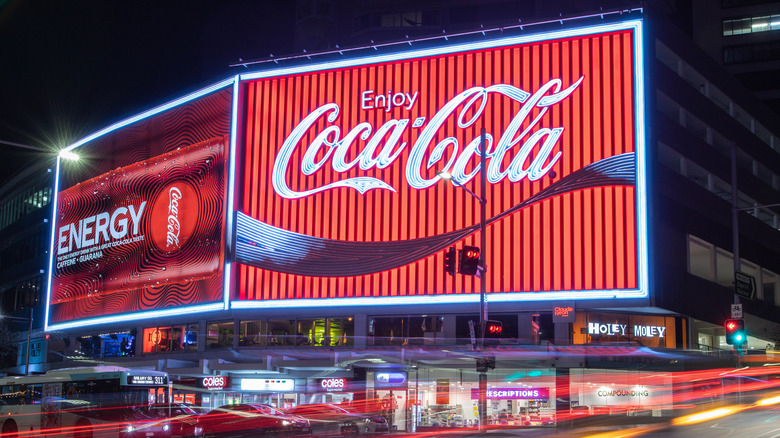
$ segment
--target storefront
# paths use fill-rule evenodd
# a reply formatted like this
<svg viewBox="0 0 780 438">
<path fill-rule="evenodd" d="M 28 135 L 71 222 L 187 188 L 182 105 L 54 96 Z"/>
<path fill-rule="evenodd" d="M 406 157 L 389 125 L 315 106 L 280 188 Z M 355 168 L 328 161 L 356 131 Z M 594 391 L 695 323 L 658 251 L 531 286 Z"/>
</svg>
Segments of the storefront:
<svg viewBox="0 0 780 438">
<path fill-rule="evenodd" d="M 653 348 L 684 348 L 687 343 L 686 319 L 665 315 L 660 316 L 656 315 L 627 314 L 586 312 L 577 312 L 573 324 L 573 332 L 572 343 L 576 345 L 582 345 L 594 343 L 628 343 Z"/>
<path fill-rule="evenodd" d="M 299 379 L 297 383 L 296 379 L 286 378 L 282 379 L 276 378 L 239 378 L 238 388 L 234 388 L 233 392 L 228 395 L 234 399 L 235 403 L 254 403 L 267 404 L 282 409 L 290 408 L 299 404 L 299 393 L 304 391 L 305 380 Z"/>
<path fill-rule="evenodd" d="M 409 430 L 412 417 L 408 401 L 416 398 L 413 389 L 410 399 L 409 374 L 405 369 L 378 370 L 368 371 L 366 381 L 366 391 L 367 399 L 376 401 L 378 411 L 386 420 L 391 430 L 404 431 Z"/>
<path fill-rule="evenodd" d="M 308 379 L 307 391 L 305 401 L 301 399 L 301 403 L 311 404 L 316 403 L 342 404 L 349 405 L 354 399 L 354 393 L 357 387 L 354 379 L 345 377 L 331 377 L 327 378 L 316 378 Z"/>
<path fill-rule="evenodd" d="M 487 424 L 524 425 L 544 425 L 553 424 L 555 420 L 555 369 L 523 369 L 511 368 L 509 369 L 497 369 L 488 373 L 487 410 Z M 414 419 L 418 427 L 462 427 L 477 426 L 479 422 L 478 402 L 479 398 L 478 374 L 470 369 L 432 369 L 421 371 L 417 385 L 419 397 L 419 415 Z"/>
<path fill-rule="evenodd" d="M 580 412 L 596 415 L 602 414 L 617 415 L 634 415 L 640 412 L 644 415 L 661 416 L 663 410 L 672 409 L 673 405 L 673 377 L 671 372 L 657 372 L 593 369 L 571 369 L 570 374 L 570 392 L 572 403 L 572 408 Z"/>
</svg>

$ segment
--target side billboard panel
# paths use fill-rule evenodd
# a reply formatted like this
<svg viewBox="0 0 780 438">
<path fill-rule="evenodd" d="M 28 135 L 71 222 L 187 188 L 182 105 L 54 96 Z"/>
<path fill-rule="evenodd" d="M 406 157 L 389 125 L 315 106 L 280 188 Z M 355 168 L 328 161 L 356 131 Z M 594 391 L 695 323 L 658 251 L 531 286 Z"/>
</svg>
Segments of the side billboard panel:
<svg viewBox="0 0 780 438">
<path fill-rule="evenodd" d="M 233 307 L 302 305 L 300 300 L 339 299 L 333 303 L 472 302 L 479 296 L 479 278 L 444 273 L 444 250 L 451 246 L 480 245 L 480 167 L 481 133 L 484 128 L 486 147 L 486 248 L 480 248 L 488 266 L 484 278 L 491 301 L 647 297 L 641 21 L 631 22 L 474 43 L 244 75 L 239 89 L 245 113 L 240 126 L 235 251 L 238 268 Z M 442 180 L 442 170 L 454 176 L 455 186 Z"/>
<path fill-rule="evenodd" d="M 180 311 L 194 305 L 209 303 L 221 304 L 223 287 L 225 207 L 231 92 L 223 90 L 119 128 L 96 138 L 74 150 L 83 156 L 77 167 L 62 166 L 60 191 L 57 197 L 48 321 L 49 328 L 64 327 L 142 317 L 144 311 Z M 76 182 L 66 188 L 67 180 Z M 98 171 L 111 169 L 94 177 Z"/>
</svg>

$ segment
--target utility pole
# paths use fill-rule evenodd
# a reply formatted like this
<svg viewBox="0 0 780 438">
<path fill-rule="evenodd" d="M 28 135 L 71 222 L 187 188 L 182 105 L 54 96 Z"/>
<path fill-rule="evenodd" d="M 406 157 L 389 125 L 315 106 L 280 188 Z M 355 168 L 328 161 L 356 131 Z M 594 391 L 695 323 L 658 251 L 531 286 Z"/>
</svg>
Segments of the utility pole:
<svg viewBox="0 0 780 438">
<path fill-rule="evenodd" d="M 487 359 L 484 355 L 484 344 L 486 323 L 487 319 L 486 292 L 487 273 L 485 260 L 487 251 L 486 246 L 486 185 L 487 181 L 486 174 L 486 132 L 484 126 L 481 130 L 480 149 L 480 194 L 479 198 L 480 204 L 480 265 L 481 271 L 479 276 L 480 280 L 480 324 L 479 347 L 480 354 L 483 361 Z M 487 380 L 486 369 L 482 368 L 479 374 L 479 429 L 484 430 L 486 426 L 487 416 L 486 410 L 487 406 Z"/>
</svg>

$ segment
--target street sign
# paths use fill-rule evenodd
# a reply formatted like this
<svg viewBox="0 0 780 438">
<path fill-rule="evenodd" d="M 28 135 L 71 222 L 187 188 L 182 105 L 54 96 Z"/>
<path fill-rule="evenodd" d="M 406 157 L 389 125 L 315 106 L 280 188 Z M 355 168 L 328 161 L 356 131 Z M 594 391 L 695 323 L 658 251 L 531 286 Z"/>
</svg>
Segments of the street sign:
<svg viewBox="0 0 780 438">
<path fill-rule="evenodd" d="M 734 319 L 742 319 L 743 317 L 743 313 L 742 304 L 731 304 L 731 318 Z"/>
<path fill-rule="evenodd" d="M 754 299 L 755 291 L 755 280 L 752 276 L 739 271 L 735 271 L 735 279 L 734 283 L 735 287 L 735 293 L 740 296 L 745 298 Z"/>
<path fill-rule="evenodd" d="M 476 337 L 475 332 L 474 321 L 470 320 L 468 322 L 469 327 L 469 331 L 472 345 L 476 345 Z"/>
</svg>

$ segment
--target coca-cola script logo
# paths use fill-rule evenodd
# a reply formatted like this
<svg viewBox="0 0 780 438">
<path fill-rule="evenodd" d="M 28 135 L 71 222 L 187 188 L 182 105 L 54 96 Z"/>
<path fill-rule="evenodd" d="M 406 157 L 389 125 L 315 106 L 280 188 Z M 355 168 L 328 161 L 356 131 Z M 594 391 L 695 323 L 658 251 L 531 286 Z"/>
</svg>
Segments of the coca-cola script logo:
<svg viewBox="0 0 780 438">
<path fill-rule="evenodd" d="M 159 193 L 153 205 L 150 227 L 152 240 L 158 248 L 167 252 L 173 252 L 183 247 L 195 228 L 198 212 L 198 196 L 196 190 L 187 182 L 174 182 L 163 188 Z"/>
<path fill-rule="evenodd" d="M 478 155 L 480 137 L 476 136 L 463 145 L 455 134 L 431 145 L 433 139 L 448 119 L 455 117 L 459 128 L 464 130 L 474 125 L 485 113 L 491 97 L 510 99 L 522 105 L 495 142 L 493 133 L 487 132 L 487 178 L 490 183 L 497 183 L 506 178 L 515 183 L 527 178 L 532 181 L 540 179 L 551 170 L 561 156 L 561 151 L 553 152 L 565 127 L 541 127 L 541 121 L 550 108 L 564 100 L 577 90 L 585 77 L 581 77 L 564 89 L 561 79 L 552 79 L 531 93 L 508 84 L 499 84 L 486 87 L 474 87 L 464 90 L 441 107 L 426 124 L 426 117 L 419 117 L 410 125 L 410 119 L 390 119 L 374 132 L 374 127 L 368 122 L 359 123 L 342 137 L 340 128 L 333 124 L 339 118 L 340 108 L 335 102 L 322 105 L 303 119 L 284 141 L 274 164 L 273 187 L 280 196 L 293 199 L 340 187 L 350 187 L 364 193 L 372 189 L 396 190 L 387 182 L 367 176 L 349 178 L 305 191 L 296 191 L 288 186 L 286 174 L 290 159 L 297 148 L 308 146 L 299 165 L 300 171 L 306 175 L 313 175 L 329 162 L 332 169 L 342 174 L 358 166 L 361 170 L 382 169 L 392 165 L 407 146 L 406 142 L 398 143 L 408 129 L 424 127 L 410 150 L 405 172 L 407 181 L 413 189 L 426 189 L 440 180 L 439 175 L 426 180 L 423 170 L 434 168 L 448 172 L 461 184 L 465 184 L 478 174 L 479 168 L 467 174 L 466 168 L 474 155 Z M 345 160 L 351 149 L 357 149 L 359 140 L 367 142 L 355 159 L 349 162 Z M 515 157 L 503 168 L 504 157 L 514 149 Z M 324 118 L 330 124 L 317 133 L 316 127 L 322 124 Z M 429 156 L 427 163 L 423 163 L 425 155 Z M 312 137 L 313 141 L 302 141 Z"/>
</svg>

